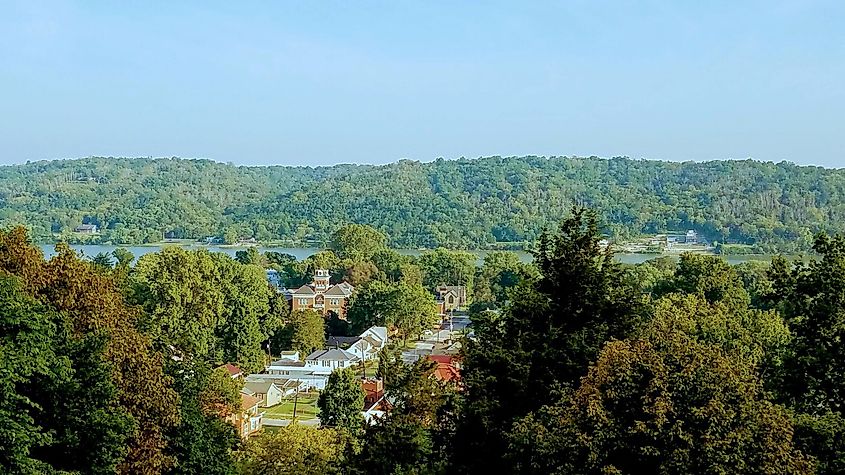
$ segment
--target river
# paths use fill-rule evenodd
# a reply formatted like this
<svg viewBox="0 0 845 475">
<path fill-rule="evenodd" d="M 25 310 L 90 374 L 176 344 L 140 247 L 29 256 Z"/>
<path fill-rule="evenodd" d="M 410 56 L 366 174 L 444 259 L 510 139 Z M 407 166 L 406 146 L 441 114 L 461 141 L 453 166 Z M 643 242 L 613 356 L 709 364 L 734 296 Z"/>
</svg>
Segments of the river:
<svg viewBox="0 0 845 475">
<path fill-rule="evenodd" d="M 85 256 L 91 257 L 101 253 L 110 253 L 119 247 L 126 249 L 132 253 L 136 258 L 149 253 L 156 252 L 169 244 L 162 245 L 132 246 L 97 245 L 71 245 L 70 247 Z M 304 259 L 320 251 L 320 248 L 257 247 L 260 252 L 272 251 L 290 254 L 300 260 Z M 628 264 L 638 264 L 661 256 L 650 254 L 617 253 L 616 257 L 620 262 Z M 186 249 L 206 249 L 212 252 L 221 252 L 233 256 L 239 250 L 245 249 L 241 247 L 194 245 L 180 245 Z M 759 260 L 766 261 L 770 260 L 772 256 L 761 256 L 757 255 L 743 256 L 726 256 L 726 260 L 731 264 L 737 264 L 752 260 Z M 40 246 L 46 257 L 55 256 L 54 245 L 45 244 Z M 423 251 L 412 249 L 401 249 L 396 251 L 405 255 L 417 256 Z M 523 262 L 529 262 L 533 259 L 530 254 L 524 251 L 515 251 Z M 484 256 L 491 251 L 477 250 L 471 252 L 479 256 L 479 263 L 483 260 Z"/>
</svg>

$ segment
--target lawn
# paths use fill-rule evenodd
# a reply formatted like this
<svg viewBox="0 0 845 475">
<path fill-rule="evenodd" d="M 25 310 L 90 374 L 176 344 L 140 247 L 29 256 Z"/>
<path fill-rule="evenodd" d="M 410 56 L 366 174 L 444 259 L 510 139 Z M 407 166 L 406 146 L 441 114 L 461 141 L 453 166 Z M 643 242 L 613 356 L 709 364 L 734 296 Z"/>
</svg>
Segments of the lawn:
<svg viewBox="0 0 845 475">
<path fill-rule="evenodd" d="M 366 369 L 366 374 L 368 378 L 373 378 L 376 374 L 378 366 L 378 360 L 370 360 L 365 363 Z M 364 372 L 360 364 L 353 365 L 353 368 L 358 379 L 363 379 Z"/>
<path fill-rule="evenodd" d="M 297 419 L 311 419 L 316 418 L 319 411 L 316 404 L 318 393 L 303 393 L 299 395 L 296 405 L 297 413 Z M 292 397 L 284 400 L 278 405 L 268 408 L 264 408 L 265 413 L 265 417 L 273 419 L 293 419 L 294 398 Z"/>
</svg>

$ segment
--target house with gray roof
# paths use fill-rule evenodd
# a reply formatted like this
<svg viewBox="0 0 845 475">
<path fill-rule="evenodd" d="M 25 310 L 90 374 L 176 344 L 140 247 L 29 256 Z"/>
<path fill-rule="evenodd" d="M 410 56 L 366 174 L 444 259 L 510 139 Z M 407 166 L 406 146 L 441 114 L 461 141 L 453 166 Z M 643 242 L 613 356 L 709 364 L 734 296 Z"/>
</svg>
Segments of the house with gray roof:
<svg viewBox="0 0 845 475">
<path fill-rule="evenodd" d="M 281 389 L 272 381 L 264 381 L 246 380 L 244 384 L 244 389 L 247 393 L 260 399 L 259 405 L 262 407 L 271 407 L 280 403 L 284 395 Z"/>
<path fill-rule="evenodd" d="M 348 302 L 354 292 L 354 288 L 351 284 L 344 282 L 332 285 L 330 282 L 331 276 L 327 269 L 317 269 L 311 283 L 285 292 L 287 299 L 291 302 L 292 310 L 312 309 L 327 317 L 331 313 L 335 314 L 341 319 L 346 319 L 346 313 Z"/>
</svg>

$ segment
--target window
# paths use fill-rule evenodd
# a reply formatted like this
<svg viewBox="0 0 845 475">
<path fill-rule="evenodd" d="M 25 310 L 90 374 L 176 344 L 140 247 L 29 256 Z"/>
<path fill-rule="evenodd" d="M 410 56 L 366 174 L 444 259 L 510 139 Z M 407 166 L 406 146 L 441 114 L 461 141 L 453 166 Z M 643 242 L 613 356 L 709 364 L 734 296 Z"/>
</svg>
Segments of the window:
<svg viewBox="0 0 845 475">
<path fill-rule="evenodd" d="M 308 303 L 308 299 L 304 298 L 300 298 L 299 301 L 299 305 L 307 305 Z"/>
<path fill-rule="evenodd" d="M 330 304 L 334 306 L 340 305 L 339 304 L 339 299 L 330 299 Z"/>
</svg>

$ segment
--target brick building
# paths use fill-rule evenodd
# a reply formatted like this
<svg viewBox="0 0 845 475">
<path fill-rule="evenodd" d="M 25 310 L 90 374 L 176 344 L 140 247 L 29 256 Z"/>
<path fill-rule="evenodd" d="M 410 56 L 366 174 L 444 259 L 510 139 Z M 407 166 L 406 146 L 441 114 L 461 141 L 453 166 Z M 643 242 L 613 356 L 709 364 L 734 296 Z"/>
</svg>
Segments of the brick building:
<svg viewBox="0 0 845 475">
<path fill-rule="evenodd" d="M 354 288 L 351 284 L 344 282 L 332 285 L 330 281 L 331 276 L 327 269 L 317 269 L 311 284 L 304 285 L 294 290 L 289 290 L 286 295 L 292 306 L 292 310 L 312 309 L 326 316 L 331 312 L 336 313 L 340 319 L 346 319 L 347 304 L 352 295 Z"/>
</svg>

